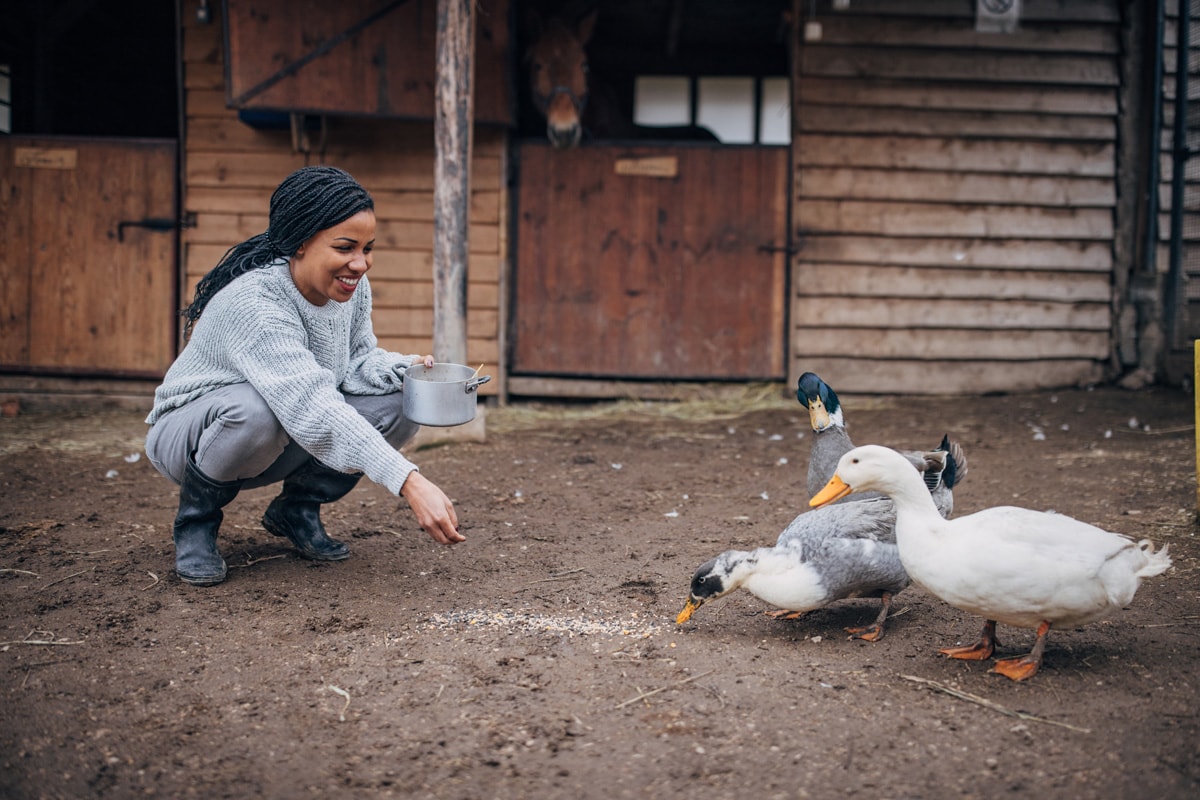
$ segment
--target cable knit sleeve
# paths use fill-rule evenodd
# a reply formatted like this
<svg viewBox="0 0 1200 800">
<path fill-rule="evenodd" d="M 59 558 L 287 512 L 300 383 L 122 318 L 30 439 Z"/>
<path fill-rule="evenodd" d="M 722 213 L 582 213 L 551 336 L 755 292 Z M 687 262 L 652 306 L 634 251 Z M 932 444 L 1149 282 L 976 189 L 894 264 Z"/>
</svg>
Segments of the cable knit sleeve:
<svg viewBox="0 0 1200 800">
<path fill-rule="evenodd" d="M 372 294 L 369 282 L 364 275 L 355 292 L 355 306 L 350 328 L 350 358 L 347 372 L 341 388 L 348 393 L 362 395 L 385 394 L 402 389 L 404 371 L 419 357 L 391 352 L 379 347 L 372 325 Z"/>
</svg>

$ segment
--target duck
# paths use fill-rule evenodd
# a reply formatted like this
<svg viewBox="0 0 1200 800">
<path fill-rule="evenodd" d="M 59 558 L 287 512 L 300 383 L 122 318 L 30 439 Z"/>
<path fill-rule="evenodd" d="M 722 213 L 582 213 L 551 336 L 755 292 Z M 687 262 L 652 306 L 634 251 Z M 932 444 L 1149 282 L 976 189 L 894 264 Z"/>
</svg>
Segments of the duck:
<svg viewBox="0 0 1200 800">
<path fill-rule="evenodd" d="M 809 498 L 817 494 L 833 475 L 840 458 L 855 446 L 847 430 L 843 408 L 834 389 L 818 375 L 810 371 L 802 374 L 797 383 L 796 399 L 808 409 L 813 436 L 808 466 L 807 487 Z M 900 450 L 918 469 L 922 470 L 940 513 L 946 518 L 953 512 L 953 488 L 966 477 L 967 463 L 960 446 L 953 444 L 946 435 L 937 449 L 957 448 L 954 458 L 947 462 L 948 473 L 925 472 L 926 457 L 922 451 Z M 841 502 L 883 497 L 878 492 L 845 497 Z"/>
<path fill-rule="evenodd" d="M 1033 677 L 1041 667 L 1050 629 L 1076 627 L 1101 619 L 1130 604 L 1143 580 L 1163 574 L 1171 565 L 1169 547 L 1115 533 L 1065 515 L 1012 506 L 998 506 L 946 520 L 938 512 L 928 491 L 905 457 L 893 449 L 878 445 L 863 445 L 843 454 L 831 480 L 809 503 L 816 510 L 852 492 L 877 491 L 891 498 L 895 505 L 897 554 L 911 581 L 953 607 L 986 619 L 980 642 L 965 647 L 943 648 L 940 652 L 955 659 L 986 660 L 994 655 L 996 623 L 1036 630 L 1034 648 L 1026 655 L 996 661 L 990 671 L 1019 682 Z"/>
<path fill-rule="evenodd" d="M 813 372 L 804 372 L 798 380 L 796 396 L 799 403 L 807 408 L 813 433 L 808 466 L 807 487 L 810 498 L 818 493 L 833 475 L 840 457 L 855 446 L 845 427 L 844 413 L 837 395 L 831 386 Z"/>
<path fill-rule="evenodd" d="M 894 535 L 895 514 L 892 500 L 882 497 L 807 511 L 796 516 L 778 537 L 773 547 L 725 551 L 695 569 L 685 607 L 676 618 L 677 625 L 686 622 L 701 605 L 743 588 L 777 609 L 765 613 L 777 619 L 792 619 L 841 599 L 856 598 L 879 598 L 882 606 L 872 624 L 847 628 L 850 638 L 874 642 L 882 638 L 893 597 L 909 585 L 909 578 L 900 561 Z M 954 475 L 954 447 L 926 453 L 925 475 Z M 909 464 L 915 478 L 921 482 L 918 471 Z"/>
</svg>

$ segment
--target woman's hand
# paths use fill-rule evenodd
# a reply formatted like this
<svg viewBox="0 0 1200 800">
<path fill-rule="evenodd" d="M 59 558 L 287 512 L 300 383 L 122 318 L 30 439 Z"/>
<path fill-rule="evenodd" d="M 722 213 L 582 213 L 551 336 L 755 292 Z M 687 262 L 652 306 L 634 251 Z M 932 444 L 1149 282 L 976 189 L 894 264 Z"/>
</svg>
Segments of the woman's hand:
<svg viewBox="0 0 1200 800">
<path fill-rule="evenodd" d="M 435 361 L 433 355 L 425 355 L 418 358 L 416 362 L 423 364 L 427 368 L 431 368 L 435 365 Z"/>
<path fill-rule="evenodd" d="M 436 541 L 443 544 L 454 544 L 466 540 L 458 531 L 458 519 L 452 503 L 442 490 L 417 471 L 412 471 L 401 488 L 401 494 L 408 502 L 415 515 L 419 525 Z"/>
</svg>

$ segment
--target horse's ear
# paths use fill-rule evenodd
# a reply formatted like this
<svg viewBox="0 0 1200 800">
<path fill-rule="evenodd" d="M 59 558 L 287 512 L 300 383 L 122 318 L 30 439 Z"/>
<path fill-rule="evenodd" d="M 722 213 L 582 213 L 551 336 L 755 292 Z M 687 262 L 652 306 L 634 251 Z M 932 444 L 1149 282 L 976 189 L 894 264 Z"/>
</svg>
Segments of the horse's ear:
<svg viewBox="0 0 1200 800">
<path fill-rule="evenodd" d="M 595 8 L 580 19 L 576 26 L 577 37 L 581 44 L 586 44 L 590 39 L 593 34 L 598 15 L 599 9 Z"/>
</svg>

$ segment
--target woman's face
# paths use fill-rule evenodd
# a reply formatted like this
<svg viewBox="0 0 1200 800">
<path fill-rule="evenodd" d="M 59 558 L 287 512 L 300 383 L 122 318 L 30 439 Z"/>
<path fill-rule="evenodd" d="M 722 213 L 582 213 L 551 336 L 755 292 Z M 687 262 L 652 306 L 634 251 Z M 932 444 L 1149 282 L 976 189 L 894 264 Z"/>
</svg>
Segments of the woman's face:
<svg viewBox="0 0 1200 800">
<path fill-rule="evenodd" d="M 371 268 L 377 218 L 372 210 L 364 210 L 334 226 L 320 231 L 304 242 L 289 262 L 293 281 L 303 296 L 314 306 L 323 306 L 330 300 L 345 302 L 351 298 L 360 279 Z"/>
</svg>

